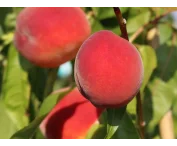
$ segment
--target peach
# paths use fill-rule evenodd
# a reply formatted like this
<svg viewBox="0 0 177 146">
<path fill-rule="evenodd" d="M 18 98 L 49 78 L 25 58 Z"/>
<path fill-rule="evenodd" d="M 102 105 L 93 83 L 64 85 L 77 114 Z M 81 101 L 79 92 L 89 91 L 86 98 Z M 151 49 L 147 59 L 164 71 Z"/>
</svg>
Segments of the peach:
<svg viewBox="0 0 177 146">
<path fill-rule="evenodd" d="M 128 104 L 137 93 L 142 83 L 144 70 L 142 60 L 140 55 L 137 49 L 130 43 L 126 40 L 118 36 L 112 32 L 107 30 L 104 30 L 97 32 L 92 35 L 83 43 L 78 52 L 75 61 L 75 80 L 80 91 L 85 97 L 91 101 L 93 105 L 97 106 L 101 106 L 107 108 L 117 108 L 122 107 Z"/>
<path fill-rule="evenodd" d="M 17 18 L 15 35 L 14 39 L 14 43 L 18 51 L 27 59 L 33 63 L 41 67 L 50 68 L 57 67 L 61 64 L 65 62 L 74 58 L 80 46 L 85 39 L 90 35 L 91 29 L 88 21 L 84 12 L 81 8 L 75 7 L 70 7 L 72 8 L 66 7 L 27 7 L 22 10 L 19 14 Z"/>
<path fill-rule="evenodd" d="M 57 104 L 48 115 L 41 124 L 40 127 L 41 131 L 45 136 L 46 138 L 51 139 L 83 139 L 86 137 L 87 133 L 93 124 L 98 122 L 100 116 L 104 110 L 103 108 L 97 108 L 95 107 L 87 100 L 81 95 L 77 88 L 75 88 L 57 103 Z"/>
</svg>

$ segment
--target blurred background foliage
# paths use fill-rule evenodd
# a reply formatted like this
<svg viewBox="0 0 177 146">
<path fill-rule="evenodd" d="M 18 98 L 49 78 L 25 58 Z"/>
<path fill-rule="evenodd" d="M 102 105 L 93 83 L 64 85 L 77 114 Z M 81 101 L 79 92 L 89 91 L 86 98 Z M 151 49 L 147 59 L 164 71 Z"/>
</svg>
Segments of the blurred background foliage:
<svg viewBox="0 0 177 146">
<path fill-rule="evenodd" d="M 24 8 L 1 8 L 0 9 L 0 139 L 5 138 L 9 138 L 16 132 L 21 129 L 23 129 L 12 137 L 17 138 L 44 138 L 38 129 L 39 124 L 48 112 L 52 109 L 59 97 L 62 98 L 67 92 L 60 94 L 57 91 L 50 95 L 50 91 L 53 91 L 73 85 L 75 86 L 73 74 L 74 59 L 65 63 L 55 70 L 45 69 L 35 66 L 29 62 L 18 53 L 14 47 L 13 38 L 17 14 Z M 127 29 L 130 41 L 137 47 L 141 54 L 144 66 L 144 80 L 141 88 L 141 92 L 143 96 L 143 110 L 145 122 L 145 138 L 160 138 L 161 132 L 159 127 L 161 120 L 166 113 L 170 111 L 172 113 L 174 126 L 175 138 L 177 138 L 177 56 L 177 12 L 175 12 L 177 8 L 135 8 L 122 7 L 121 11 L 127 22 Z M 92 28 L 92 33 L 105 29 L 110 30 L 119 35 L 120 35 L 119 25 L 114 13 L 113 8 L 97 7 L 82 8 L 85 12 Z M 124 118 L 119 130 L 112 138 L 139 138 L 136 130 L 134 126 L 136 114 L 136 97 L 127 105 L 127 114 L 125 114 Z M 48 77 L 54 74 L 56 75 L 52 82 L 55 85 L 48 91 L 46 91 L 47 86 L 52 85 Z M 89 138 L 93 137 L 93 132 L 89 132 L 88 137 Z M 29 126 L 24 129 L 23 130 L 24 126 Z"/>
</svg>

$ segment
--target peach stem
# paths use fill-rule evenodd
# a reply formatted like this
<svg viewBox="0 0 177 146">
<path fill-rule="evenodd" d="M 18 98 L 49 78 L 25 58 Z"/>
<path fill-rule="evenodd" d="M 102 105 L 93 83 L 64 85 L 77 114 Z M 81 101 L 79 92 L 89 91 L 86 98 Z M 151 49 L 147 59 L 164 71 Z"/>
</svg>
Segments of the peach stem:
<svg viewBox="0 0 177 146">
<path fill-rule="evenodd" d="M 142 103 L 140 90 L 137 94 L 136 98 L 137 102 L 136 106 L 137 122 L 139 129 L 139 133 L 141 138 L 143 139 L 144 137 L 144 125 L 143 112 Z M 129 41 L 128 35 L 126 27 L 126 20 L 124 19 L 122 15 L 119 7 L 113 7 L 114 11 L 118 21 L 119 25 L 120 25 L 121 35 L 123 38 Z"/>
</svg>

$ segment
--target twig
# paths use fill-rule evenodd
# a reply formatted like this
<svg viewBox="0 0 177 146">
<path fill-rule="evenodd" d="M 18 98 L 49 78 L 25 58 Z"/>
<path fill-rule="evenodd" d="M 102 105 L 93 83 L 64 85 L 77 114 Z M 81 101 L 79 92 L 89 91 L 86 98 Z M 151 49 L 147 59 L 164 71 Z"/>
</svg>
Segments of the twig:
<svg viewBox="0 0 177 146">
<path fill-rule="evenodd" d="M 142 33 L 145 28 L 151 24 L 155 24 L 153 25 L 157 24 L 158 21 L 165 16 L 171 12 L 167 12 L 155 18 L 154 20 L 150 21 L 142 26 L 131 36 L 130 41 L 131 42 L 132 42 Z"/>
<path fill-rule="evenodd" d="M 127 31 L 126 26 L 126 21 L 122 16 L 120 9 L 117 7 L 115 7 L 113 8 L 119 24 L 120 25 L 121 35 L 124 39 L 129 40 Z"/>
<path fill-rule="evenodd" d="M 139 132 L 142 139 L 144 138 L 144 127 L 145 123 L 143 119 L 143 113 L 142 104 L 140 91 L 139 91 L 136 97 L 137 101 L 137 107 L 136 105 L 137 115 L 137 121 L 139 128 Z M 119 25 L 120 25 L 121 35 L 124 39 L 129 40 L 127 31 L 126 26 L 126 21 L 122 16 L 120 9 L 118 7 L 114 7 L 114 11 L 116 15 Z"/>
<path fill-rule="evenodd" d="M 139 130 L 139 133 L 141 138 L 144 138 L 144 129 L 145 123 L 143 119 L 143 115 L 142 102 L 140 93 L 139 91 L 136 97 L 137 102 L 136 107 L 137 118 L 137 122 L 139 127 L 138 126 Z"/>
</svg>

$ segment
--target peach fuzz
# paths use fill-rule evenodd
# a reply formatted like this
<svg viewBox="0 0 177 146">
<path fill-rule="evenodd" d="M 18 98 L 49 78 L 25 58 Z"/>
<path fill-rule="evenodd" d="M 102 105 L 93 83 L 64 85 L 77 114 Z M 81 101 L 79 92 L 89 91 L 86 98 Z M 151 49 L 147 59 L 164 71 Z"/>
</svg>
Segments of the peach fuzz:
<svg viewBox="0 0 177 146">
<path fill-rule="evenodd" d="M 45 135 L 46 138 L 51 139 L 83 139 L 86 137 L 87 133 L 93 124 L 98 122 L 100 116 L 104 110 L 103 108 L 96 108 L 87 100 L 81 95 L 77 88 L 75 88 L 57 103 L 57 104 L 52 110 L 49 114 L 40 125 L 41 132 Z"/>
<path fill-rule="evenodd" d="M 57 67 L 63 63 L 74 58 L 80 46 L 83 42 L 90 34 L 91 30 L 89 23 L 84 12 L 81 8 L 75 7 L 70 7 L 72 8 L 66 7 L 27 7 L 22 10 L 19 14 L 17 18 L 15 35 L 14 39 L 14 43 L 18 51 L 27 59 L 34 64 L 46 68 L 50 68 Z"/>
<path fill-rule="evenodd" d="M 80 91 L 84 96 L 86 98 L 90 100 L 95 106 L 99 107 L 99 106 L 107 108 L 117 108 L 122 107 L 128 104 L 137 93 L 142 84 L 144 73 L 143 63 L 140 55 L 137 49 L 130 43 L 126 40 L 122 38 L 110 31 L 106 30 L 101 31 L 97 32 L 92 35 L 83 43 L 78 52 L 75 61 L 75 80 Z"/>
</svg>

